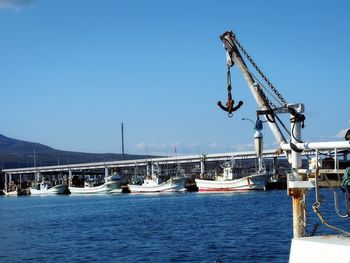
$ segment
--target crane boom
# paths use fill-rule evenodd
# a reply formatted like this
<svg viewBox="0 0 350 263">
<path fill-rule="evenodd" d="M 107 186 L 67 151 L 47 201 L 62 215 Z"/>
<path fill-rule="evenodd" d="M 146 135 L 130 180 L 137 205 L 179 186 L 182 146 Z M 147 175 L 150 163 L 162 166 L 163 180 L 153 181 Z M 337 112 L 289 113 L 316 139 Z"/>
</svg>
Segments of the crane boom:
<svg viewBox="0 0 350 263">
<path fill-rule="evenodd" d="M 228 31 L 219 37 L 222 41 L 227 52 L 227 62 L 228 66 L 232 66 L 235 64 L 241 72 L 259 108 L 261 112 L 272 110 L 260 86 L 254 79 L 242 57 L 235 43 L 234 38 L 234 34 Z M 285 148 L 285 145 L 288 144 L 285 138 L 276 122 L 267 121 L 268 124 L 272 132 L 280 147 L 281 148 Z M 274 119 L 274 116 L 270 114 L 266 114 L 265 117 L 269 120 Z M 290 160 L 290 151 L 286 152 L 288 160 Z"/>
</svg>

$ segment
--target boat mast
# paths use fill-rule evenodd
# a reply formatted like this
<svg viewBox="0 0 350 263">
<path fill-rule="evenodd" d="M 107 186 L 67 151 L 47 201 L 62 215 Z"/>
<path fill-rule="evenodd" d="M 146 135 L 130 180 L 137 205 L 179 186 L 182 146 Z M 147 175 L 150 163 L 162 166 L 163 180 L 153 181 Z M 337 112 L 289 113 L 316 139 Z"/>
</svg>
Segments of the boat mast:
<svg viewBox="0 0 350 263">
<path fill-rule="evenodd" d="M 124 145 L 124 130 L 123 121 L 121 124 L 121 128 L 122 142 L 122 160 L 125 160 Z"/>
</svg>

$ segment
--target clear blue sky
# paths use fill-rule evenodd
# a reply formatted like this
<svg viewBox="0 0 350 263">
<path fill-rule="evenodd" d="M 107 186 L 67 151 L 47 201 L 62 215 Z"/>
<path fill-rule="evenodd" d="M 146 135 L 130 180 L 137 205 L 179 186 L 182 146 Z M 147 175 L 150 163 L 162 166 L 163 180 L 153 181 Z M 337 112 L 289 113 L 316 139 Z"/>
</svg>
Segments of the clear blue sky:
<svg viewBox="0 0 350 263">
<path fill-rule="evenodd" d="M 126 152 L 134 154 L 173 154 L 173 145 L 177 145 L 178 154 L 209 153 L 252 149 L 253 130 L 250 123 L 241 119 L 254 118 L 257 107 L 237 67 L 232 72 L 234 98 L 244 101 L 244 105 L 231 119 L 215 105 L 217 100 L 224 101 L 226 96 L 225 53 L 218 36 L 227 30 L 233 30 L 248 51 L 288 102 L 303 102 L 306 108 L 306 120 L 303 139 L 312 141 L 329 140 L 340 140 L 341 131 L 350 126 L 349 100 L 350 50 L 350 1 L 232 1 L 175 0 L 169 1 L 113 0 L 61 0 L 57 1 L 39 0 L 0 0 L 0 133 L 9 137 L 42 143 L 58 149 L 91 152 L 121 152 L 121 137 L 120 124 L 124 122 Z M 266 125 L 264 131 L 266 148 L 276 147 L 270 131 Z"/>
</svg>

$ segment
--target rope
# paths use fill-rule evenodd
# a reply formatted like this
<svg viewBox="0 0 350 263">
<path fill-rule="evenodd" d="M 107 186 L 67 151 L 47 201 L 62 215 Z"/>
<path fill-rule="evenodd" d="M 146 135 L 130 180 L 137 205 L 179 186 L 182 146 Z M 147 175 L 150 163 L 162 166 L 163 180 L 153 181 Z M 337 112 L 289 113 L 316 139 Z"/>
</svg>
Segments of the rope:
<svg viewBox="0 0 350 263">
<path fill-rule="evenodd" d="M 291 134 L 289 130 L 278 116 L 277 114 L 276 116 L 275 116 L 278 121 L 284 129 L 288 134 L 290 137 L 291 135 Z"/>
<path fill-rule="evenodd" d="M 296 138 L 294 134 L 295 126 L 296 122 L 293 122 L 293 124 L 291 134 L 294 139 L 295 140 L 299 143 L 303 143 L 304 142 Z"/>
<path fill-rule="evenodd" d="M 349 184 L 350 186 L 350 175 L 349 177 L 350 171 L 350 167 L 349 167 L 345 169 L 343 179 L 341 183 L 341 187 L 344 188 L 348 186 Z"/>
<path fill-rule="evenodd" d="M 345 177 L 341 183 L 341 187 L 345 187 L 349 185 L 350 183 L 350 177 L 347 177 L 346 179 Z"/>
<path fill-rule="evenodd" d="M 350 175 L 349 177 L 350 171 L 350 167 L 349 167 L 345 169 L 342 182 L 341 183 L 341 188 L 343 192 L 345 195 L 345 199 L 347 211 L 347 216 L 350 216 L 349 202 L 350 200 L 349 196 L 350 194 Z"/>
<path fill-rule="evenodd" d="M 328 224 L 326 220 L 324 218 L 319 209 L 320 205 L 320 203 L 319 202 L 315 202 L 312 206 L 313 210 L 317 215 L 323 224 L 327 227 L 331 229 L 339 232 L 347 236 L 350 236 L 350 232 L 346 231 L 332 225 Z"/>
</svg>

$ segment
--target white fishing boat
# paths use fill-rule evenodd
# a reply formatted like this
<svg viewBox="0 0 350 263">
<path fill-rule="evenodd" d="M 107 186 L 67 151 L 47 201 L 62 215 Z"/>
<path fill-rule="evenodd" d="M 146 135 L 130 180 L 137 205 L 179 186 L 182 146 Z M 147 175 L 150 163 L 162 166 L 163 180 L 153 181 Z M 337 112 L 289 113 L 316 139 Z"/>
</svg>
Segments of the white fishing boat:
<svg viewBox="0 0 350 263">
<path fill-rule="evenodd" d="M 63 184 L 52 186 L 54 187 L 49 187 L 47 183 L 43 182 L 42 182 L 35 187 L 31 187 L 29 190 L 31 195 L 41 195 L 60 194 L 64 194 L 69 193 L 68 190 L 68 186 Z"/>
<path fill-rule="evenodd" d="M 3 192 L 5 196 L 17 196 L 20 194 L 18 194 L 19 192 L 17 188 L 14 190 L 4 189 Z"/>
<path fill-rule="evenodd" d="M 161 169 L 158 163 L 152 163 L 150 162 L 147 166 L 147 177 L 142 177 L 134 176 L 137 177 L 133 179 L 133 183 L 129 183 L 128 186 L 130 193 L 149 193 L 172 192 L 177 192 L 186 191 L 185 185 L 188 179 L 183 170 L 178 163 L 176 167 L 175 175 L 170 177 L 170 179 L 163 179 Z"/>
<path fill-rule="evenodd" d="M 237 166 L 234 160 L 231 160 L 231 162 L 226 164 L 223 170 L 223 174 L 215 177 L 211 180 L 207 179 L 195 179 L 196 184 L 198 188 L 198 191 L 232 191 L 255 190 L 265 190 L 265 187 L 269 179 L 272 175 L 272 173 L 268 173 L 265 169 L 263 169 L 254 174 L 242 177 L 242 168 Z"/>
<path fill-rule="evenodd" d="M 3 190 L 4 195 L 9 196 L 15 196 L 30 195 L 30 191 L 29 188 L 26 188 L 22 189 L 21 187 L 15 186 L 14 188 L 10 188 L 6 189 Z"/>
<path fill-rule="evenodd" d="M 121 179 L 119 175 L 111 175 L 113 176 L 108 176 L 103 184 L 98 186 L 93 186 L 89 183 L 85 181 L 84 187 L 79 187 L 69 186 L 69 191 L 73 194 L 102 194 L 111 193 L 111 191 L 113 191 L 117 189 L 119 190 L 121 185 Z"/>
<path fill-rule="evenodd" d="M 164 182 L 160 182 L 160 178 L 156 175 L 152 175 L 147 177 L 146 177 L 141 185 L 131 184 L 128 185 L 129 189 L 131 193 L 145 193 L 166 192 L 173 192 L 184 191 L 186 190 L 185 185 L 187 178 L 185 177 L 173 177 L 168 180 Z"/>
</svg>

